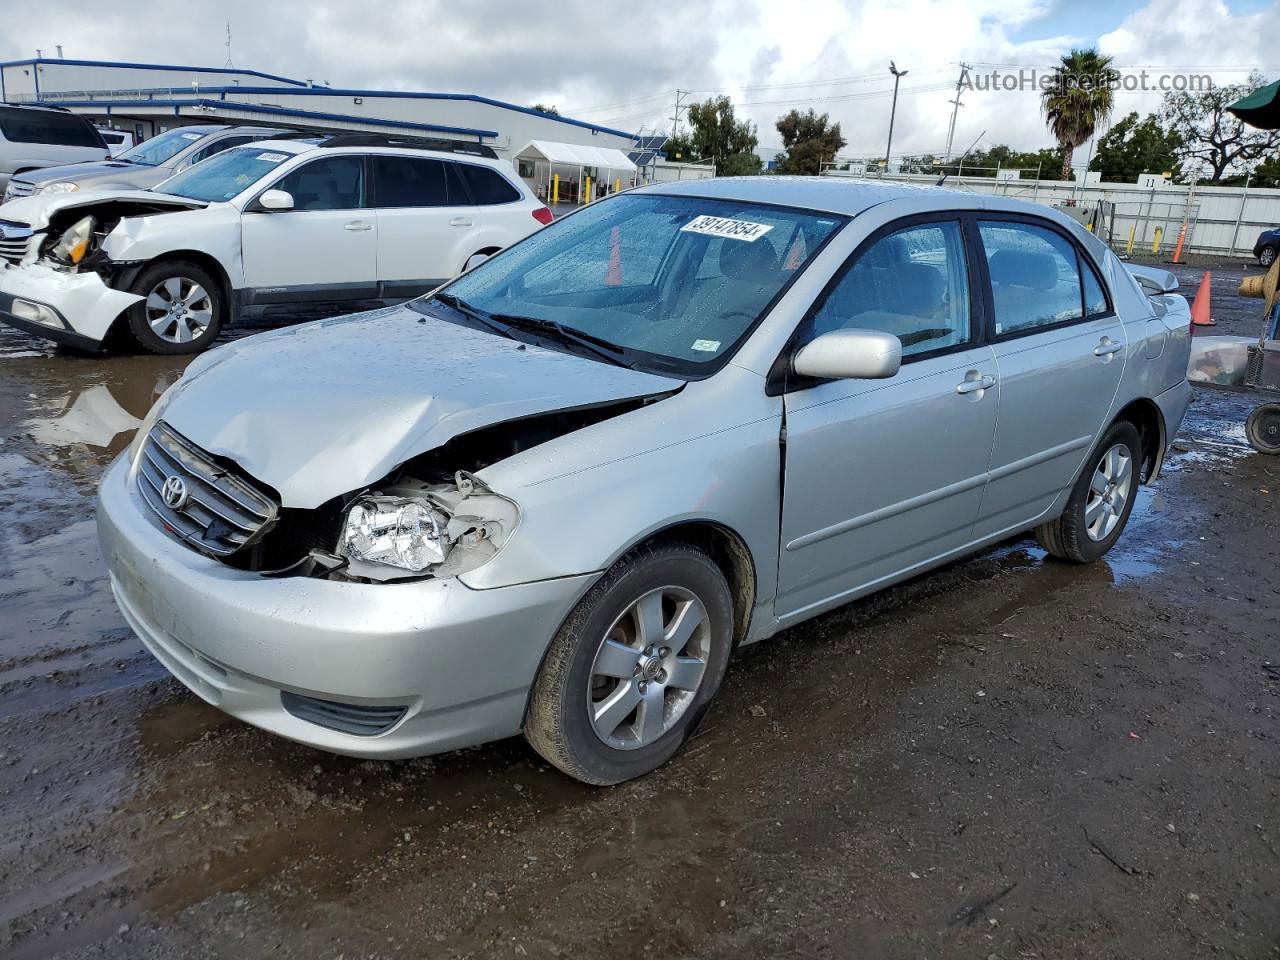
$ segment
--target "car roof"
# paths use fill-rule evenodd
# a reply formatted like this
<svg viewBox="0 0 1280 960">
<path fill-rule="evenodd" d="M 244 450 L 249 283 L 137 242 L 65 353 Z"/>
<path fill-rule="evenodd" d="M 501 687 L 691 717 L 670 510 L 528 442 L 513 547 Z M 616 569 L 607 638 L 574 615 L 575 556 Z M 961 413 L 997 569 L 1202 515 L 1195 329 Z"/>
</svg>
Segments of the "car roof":
<svg viewBox="0 0 1280 960">
<path fill-rule="evenodd" d="M 701 197 L 787 206 L 855 216 L 873 206 L 892 200 L 935 198 L 939 209 L 957 206 L 972 206 L 974 194 L 940 187 L 835 176 L 751 176 L 655 183 L 633 192 Z M 956 202 L 962 197 L 965 203 Z"/>
</svg>

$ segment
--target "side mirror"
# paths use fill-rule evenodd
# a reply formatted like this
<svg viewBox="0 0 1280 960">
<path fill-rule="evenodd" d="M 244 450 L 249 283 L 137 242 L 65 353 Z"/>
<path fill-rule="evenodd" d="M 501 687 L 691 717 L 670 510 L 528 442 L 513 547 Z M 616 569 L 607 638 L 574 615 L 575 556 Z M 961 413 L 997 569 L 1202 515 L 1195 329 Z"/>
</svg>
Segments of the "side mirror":
<svg viewBox="0 0 1280 960">
<path fill-rule="evenodd" d="M 276 189 L 271 189 L 264 192 L 259 198 L 258 202 L 261 208 L 268 211 L 288 211 L 294 209 L 294 200 L 291 194 L 285 191 Z"/>
<path fill-rule="evenodd" d="M 475 267 L 489 259 L 490 255 L 483 253 L 477 253 L 469 257 L 464 266 L 463 273 L 470 271 Z"/>
<path fill-rule="evenodd" d="M 865 329 L 842 329 L 823 334 L 801 347 L 793 359 L 793 370 L 800 375 L 823 379 L 882 379 L 894 376 L 901 366 L 902 343 L 899 338 L 891 334 Z"/>
</svg>

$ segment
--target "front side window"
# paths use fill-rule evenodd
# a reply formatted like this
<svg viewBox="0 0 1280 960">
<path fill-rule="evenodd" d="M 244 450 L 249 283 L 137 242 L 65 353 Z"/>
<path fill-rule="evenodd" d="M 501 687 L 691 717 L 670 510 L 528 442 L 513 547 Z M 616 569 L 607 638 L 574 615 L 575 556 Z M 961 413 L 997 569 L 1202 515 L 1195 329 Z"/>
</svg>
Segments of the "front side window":
<svg viewBox="0 0 1280 960">
<path fill-rule="evenodd" d="M 380 209 L 447 206 L 450 202 L 449 191 L 446 185 L 444 163 L 438 159 L 376 154 L 372 159 L 375 186 L 373 206 Z"/>
<path fill-rule="evenodd" d="M 857 255 L 857 259 L 806 321 L 807 329 L 802 331 L 802 343 L 833 330 L 859 328 L 891 333 L 902 341 L 904 357 L 968 343 L 971 338 L 970 298 L 962 229 L 957 221 L 911 226 L 883 236 Z"/>
<path fill-rule="evenodd" d="M 711 372 L 727 359 L 786 285 L 802 271 L 825 241 L 846 221 L 839 215 L 695 197 L 629 194 L 607 200 L 554 223 L 448 285 L 445 292 L 486 313 L 551 321 L 620 346 L 636 356 L 639 366 L 698 375 Z M 451 316 L 442 306 L 438 315 Z"/>
<path fill-rule="evenodd" d="M 306 163 L 287 174 L 274 184 L 272 188 L 288 192 L 293 198 L 295 211 L 317 211 L 359 209 L 364 206 L 364 162 L 362 157 L 351 155 L 326 157 Z"/>
<path fill-rule="evenodd" d="M 252 147 L 241 147 L 227 150 L 168 179 L 154 189 L 159 192 L 206 202 L 228 201 L 248 189 L 273 172 L 295 154 Z"/>
<path fill-rule="evenodd" d="M 153 166 L 162 165 L 182 151 L 190 147 L 196 142 L 204 138 L 207 134 L 195 131 L 176 129 L 164 132 L 145 141 L 123 155 L 122 159 L 132 163 Z"/>
<path fill-rule="evenodd" d="M 1076 251 L 1070 242 L 1054 231 L 1029 224 L 1009 222 L 982 222 L 979 229 L 988 264 L 995 314 L 995 335 L 1000 336 L 1031 332 L 1041 328 L 1078 320 L 1083 317 L 1081 284 Z"/>
</svg>

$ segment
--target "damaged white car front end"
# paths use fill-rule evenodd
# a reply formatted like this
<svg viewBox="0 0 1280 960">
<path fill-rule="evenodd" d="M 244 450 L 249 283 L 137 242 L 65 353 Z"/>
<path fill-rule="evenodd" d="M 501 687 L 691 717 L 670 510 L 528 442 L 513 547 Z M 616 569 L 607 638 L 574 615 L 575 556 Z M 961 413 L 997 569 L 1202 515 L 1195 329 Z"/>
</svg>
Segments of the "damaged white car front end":
<svg viewBox="0 0 1280 960">
<path fill-rule="evenodd" d="M 144 191 L 126 191 L 107 194 L 57 194 L 18 199 L 0 207 L 0 321 L 65 345 L 96 350 L 123 312 L 144 298 L 126 289 L 133 263 L 127 257 L 128 235 L 150 216 L 201 208 L 201 203 Z"/>
</svg>

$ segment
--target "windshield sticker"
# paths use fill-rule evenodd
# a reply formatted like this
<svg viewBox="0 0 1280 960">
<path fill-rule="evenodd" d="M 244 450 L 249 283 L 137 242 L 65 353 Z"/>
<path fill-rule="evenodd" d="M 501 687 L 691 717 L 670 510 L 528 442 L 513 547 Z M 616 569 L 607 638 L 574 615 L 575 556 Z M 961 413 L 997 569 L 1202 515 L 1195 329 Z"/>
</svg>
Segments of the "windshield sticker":
<svg viewBox="0 0 1280 960">
<path fill-rule="evenodd" d="M 194 141 L 200 139 L 203 135 L 198 133 L 188 132 L 181 135 L 183 139 Z"/>
<path fill-rule="evenodd" d="M 740 220 L 704 215 L 700 215 L 681 228 L 681 232 L 690 232 L 713 236 L 753 242 L 773 229 L 773 225 L 769 225 Z"/>
<path fill-rule="evenodd" d="M 692 350 L 699 352 L 714 352 L 718 351 L 721 345 L 721 341 L 701 339 L 696 339 L 692 345 Z"/>
<path fill-rule="evenodd" d="M 287 159 L 287 155 L 278 153 L 262 153 L 257 156 L 256 159 L 261 161 L 265 161 L 273 163 L 278 163 Z"/>
</svg>

